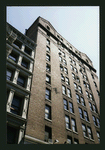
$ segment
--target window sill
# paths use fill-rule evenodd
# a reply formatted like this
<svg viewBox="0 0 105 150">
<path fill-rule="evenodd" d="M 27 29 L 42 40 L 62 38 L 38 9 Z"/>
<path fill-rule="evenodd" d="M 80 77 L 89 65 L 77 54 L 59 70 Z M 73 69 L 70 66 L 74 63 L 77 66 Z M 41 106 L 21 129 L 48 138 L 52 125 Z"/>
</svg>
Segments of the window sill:
<svg viewBox="0 0 105 150">
<path fill-rule="evenodd" d="M 99 129 L 100 129 L 100 127 L 95 125 L 94 126 Z"/>
<path fill-rule="evenodd" d="M 47 73 L 51 74 L 51 71 L 46 70 Z"/>
<path fill-rule="evenodd" d="M 45 82 L 47 85 L 51 87 L 51 84 L 47 82 Z"/>
<path fill-rule="evenodd" d="M 44 99 L 50 102 L 51 104 L 51 100 L 47 99 Z"/>
<path fill-rule="evenodd" d="M 78 135 L 78 132 L 74 131 L 72 132 Z"/>
<path fill-rule="evenodd" d="M 34 61 L 34 57 L 33 59 L 31 55 L 29 55 L 23 51 L 19 48 L 15 46 L 12 44 L 12 45 L 14 48 L 15 49 L 19 50 L 18 51 L 26 56 Z M 33 50 L 32 47 L 31 49 Z M 28 46 L 29 46 L 29 45 L 28 44 Z M 14 50 L 14 51 L 15 51 L 16 50 Z"/>
<path fill-rule="evenodd" d="M 86 136 L 83 137 L 94 142 L 94 139 L 92 139 Z"/>
<path fill-rule="evenodd" d="M 97 112 L 93 111 L 90 109 L 93 114 L 94 112 L 94 114 L 99 116 L 99 114 Z"/>
<path fill-rule="evenodd" d="M 69 95 L 65 94 L 61 93 L 68 98 L 72 99 L 72 97 L 68 97 L 68 96 Z"/>
<path fill-rule="evenodd" d="M 90 122 L 85 120 L 84 118 L 79 118 L 82 120 L 90 124 Z"/>
<path fill-rule="evenodd" d="M 81 104 L 82 103 L 77 102 L 79 105 L 85 108 L 87 107 Z"/>
<path fill-rule="evenodd" d="M 23 91 L 28 92 L 30 95 L 30 91 L 29 91 L 21 86 L 17 85 L 19 84 L 13 83 L 12 81 L 8 81 L 7 79 L 7 83 L 12 85 L 22 90 Z"/>
<path fill-rule="evenodd" d="M 68 110 L 64 109 L 65 111 L 75 116 L 76 115 Z"/>
<path fill-rule="evenodd" d="M 67 128 L 65 129 L 67 130 L 71 132 L 72 132 L 72 130 Z"/>
<path fill-rule="evenodd" d="M 52 123 L 52 120 L 45 118 L 44 119 Z"/>
</svg>

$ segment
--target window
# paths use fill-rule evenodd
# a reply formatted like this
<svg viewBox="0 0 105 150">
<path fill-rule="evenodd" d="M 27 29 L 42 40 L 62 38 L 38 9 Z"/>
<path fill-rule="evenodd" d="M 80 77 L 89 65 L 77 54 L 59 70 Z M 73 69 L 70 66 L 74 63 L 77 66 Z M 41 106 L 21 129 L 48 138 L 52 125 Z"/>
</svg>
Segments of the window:
<svg viewBox="0 0 105 150">
<path fill-rule="evenodd" d="M 17 84 L 23 87 L 25 87 L 25 78 L 23 76 L 19 75 L 17 80 Z"/>
<path fill-rule="evenodd" d="M 89 101 L 90 110 L 93 111 L 93 108 L 91 103 Z"/>
<path fill-rule="evenodd" d="M 62 53 L 62 51 L 58 48 L 59 55 L 63 54 Z"/>
<path fill-rule="evenodd" d="M 93 103 L 93 109 L 95 113 L 97 113 L 97 109 L 95 105 Z"/>
<path fill-rule="evenodd" d="M 86 89 L 86 83 L 87 82 L 83 81 L 84 86 Z"/>
<path fill-rule="evenodd" d="M 65 57 L 65 53 L 63 52 L 62 51 L 62 56 Z"/>
<path fill-rule="evenodd" d="M 69 129 L 70 129 L 70 123 L 69 116 L 65 115 L 66 128 Z"/>
<path fill-rule="evenodd" d="M 84 136 L 87 136 L 87 132 L 86 127 L 83 123 L 82 125 L 83 133 Z"/>
<path fill-rule="evenodd" d="M 50 40 L 47 39 L 47 45 L 50 45 Z"/>
<path fill-rule="evenodd" d="M 70 67 L 71 65 L 71 70 L 73 70 L 73 66 L 71 64 Z"/>
<path fill-rule="evenodd" d="M 63 64 L 66 65 L 67 63 L 65 59 L 63 59 Z"/>
<path fill-rule="evenodd" d="M 80 118 L 84 118 L 82 109 L 80 108 L 79 107 Z"/>
<path fill-rule="evenodd" d="M 73 103 L 69 102 L 69 108 L 71 113 L 74 113 Z"/>
<path fill-rule="evenodd" d="M 26 47 L 25 46 L 24 52 L 28 54 L 29 55 L 31 55 L 32 50 L 30 48 Z"/>
<path fill-rule="evenodd" d="M 47 53 L 46 55 L 46 60 L 49 61 L 50 61 L 50 57 Z"/>
<path fill-rule="evenodd" d="M 78 73 L 77 69 L 74 67 L 74 72 Z"/>
<path fill-rule="evenodd" d="M 90 139 L 94 139 L 93 138 L 92 132 L 90 127 L 87 127 L 88 135 Z"/>
<path fill-rule="evenodd" d="M 10 81 L 11 79 L 12 81 L 12 74 L 13 74 L 11 70 L 7 69 L 6 74 L 6 79 Z"/>
<path fill-rule="evenodd" d="M 72 63 L 72 58 L 69 57 L 70 62 Z"/>
<path fill-rule="evenodd" d="M 50 52 L 50 47 L 46 46 L 46 51 L 49 52 Z"/>
<path fill-rule="evenodd" d="M 100 122 L 98 118 L 96 118 L 97 122 L 97 125 L 100 129 Z"/>
<path fill-rule="evenodd" d="M 63 57 L 59 56 L 59 61 L 62 62 L 62 58 Z"/>
<path fill-rule="evenodd" d="M 46 88 L 46 93 L 45 98 L 49 100 L 51 100 L 51 90 L 50 90 Z"/>
<path fill-rule="evenodd" d="M 73 97 L 71 95 L 71 90 L 67 88 L 67 94 L 69 98 Z"/>
<path fill-rule="evenodd" d="M 74 83 L 75 90 L 77 90 L 77 85 L 78 84 Z"/>
<path fill-rule="evenodd" d="M 99 143 L 100 143 L 100 134 L 97 130 L 97 135 Z"/>
<path fill-rule="evenodd" d="M 89 63 L 89 62 L 86 58 L 86 62 Z"/>
<path fill-rule="evenodd" d="M 87 89 L 90 90 L 90 86 L 91 85 L 87 84 Z"/>
<path fill-rule="evenodd" d="M 93 117 L 94 126 L 95 124 L 97 127 L 97 122 L 95 116 L 91 116 Z"/>
<path fill-rule="evenodd" d="M 75 119 L 71 118 L 72 130 L 76 132 L 77 131 L 76 126 L 76 124 Z"/>
<path fill-rule="evenodd" d="M 65 81 L 68 86 L 69 84 L 69 78 L 65 77 Z"/>
<path fill-rule="evenodd" d="M 68 136 L 67 137 L 67 144 L 72 144 L 72 137 Z"/>
<path fill-rule="evenodd" d="M 21 49 L 22 45 L 22 43 L 17 40 L 15 40 L 13 44 L 14 45 L 19 48 Z"/>
<path fill-rule="evenodd" d="M 81 97 L 81 103 L 84 107 L 85 106 L 85 102 L 83 97 Z"/>
<path fill-rule="evenodd" d="M 92 73 L 91 75 L 94 80 L 94 77 Z"/>
<path fill-rule="evenodd" d="M 73 59 L 73 65 L 76 65 L 76 63 Z"/>
<path fill-rule="evenodd" d="M 78 76 L 76 76 L 76 80 L 79 84 L 80 82 L 80 80 Z"/>
<path fill-rule="evenodd" d="M 46 119 L 50 119 L 51 121 L 51 107 L 47 105 L 45 105 L 45 117 Z"/>
<path fill-rule="evenodd" d="M 100 96 L 100 92 L 97 90 L 96 89 L 98 96 Z"/>
<path fill-rule="evenodd" d="M 8 59 L 14 62 L 17 62 L 17 55 L 14 53 L 12 51 L 8 57 Z"/>
<path fill-rule="evenodd" d="M 65 81 L 65 76 L 64 78 L 63 74 L 61 74 L 61 80 L 64 81 Z"/>
<path fill-rule="evenodd" d="M 64 107 L 65 110 L 68 110 L 68 104 L 66 99 L 63 99 Z"/>
<path fill-rule="evenodd" d="M 81 93 L 82 93 L 82 89 L 79 85 L 78 87 L 78 91 Z"/>
<path fill-rule="evenodd" d="M 97 85 L 95 81 L 94 82 L 95 87 L 97 87 Z"/>
<path fill-rule="evenodd" d="M 94 101 L 93 100 L 93 97 L 91 93 L 90 95 L 90 100 Z"/>
<path fill-rule="evenodd" d="M 17 139 L 18 135 L 17 137 L 18 131 L 18 130 L 10 126 L 7 126 L 7 144 L 17 144 Z"/>
<path fill-rule="evenodd" d="M 51 66 L 48 64 L 46 64 L 46 71 L 51 72 Z"/>
<path fill-rule="evenodd" d="M 74 56 L 71 52 L 70 56 L 71 54 L 71 57 L 75 57 Z"/>
<path fill-rule="evenodd" d="M 89 98 L 89 93 L 86 91 L 87 98 Z"/>
<path fill-rule="evenodd" d="M 81 97 L 77 94 L 76 93 L 77 102 L 83 104 L 81 105 L 85 106 L 85 102 L 83 97 Z"/>
<path fill-rule="evenodd" d="M 89 121 L 88 115 L 86 111 L 84 109 L 84 117 L 86 121 Z"/>
<path fill-rule="evenodd" d="M 83 75 L 83 77 L 85 80 L 86 82 L 87 80 L 87 76 L 85 75 Z"/>
<path fill-rule="evenodd" d="M 79 107 L 80 118 L 85 119 L 87 121 L 89 121 L 88 115 L 86 111 L 84 109 L 84 111 Z"/>
<path fill-rule="evenodd" d="M 68 74 L 68 72 L 67 68 L 64 67 L 64 70 L 65 74 Z"/>
<path fill-rule="evenodd" d="M 80 103 L 80 96 L 77 94 L 76 93 L 77 102 Z"/>
<path fill-rule="evenodd" d="M 48 75 L 46 75 L 46 82 L 50 84 L 51 84 L 51 77 Z"/>
<path fill-rule="evenodd" d="M 63 71 L 63 67 L 60 63 L 60 70 Z"/>
<path fill-rule="evenodd" d="M 22 115 L 20 114 L 21 108 L 22 98 L 18 96 L 14 95 L 11 106 L 11 112 L 18 115 Z"/>
<path fill-rule="evenodd" d="M 75 139 L 74 137 L 74 144 L 79 144 L 79 143 L 78 139 Z"/>
<path fill-rule="evenodd" d="M 62 93 L 65 94 L 66 94 L 66 88 L 63 84 L 62 86 Z"/>
<path fill-rule="evenodd" d="M 51 140 L 52 138 L 52 129 L 50 127 L 46 126 L 45 127 L 45 137 L 44 141 L 48 142 L 49 141 L 53 141 Z"/>
<path fill-rule="evenodd" d="M 21 65 L 26 68 L 28 68 L 28 62 L 23 59 Z"/>
<path fill-rule="evenodd" d="M 99 119 L 94 116 L 92 116 L 93 118 L 94 125 L 98 126 L 100 129 L 100 123 Z"/>
<path fill-rule="evenodd" d="M 51 27 L 47 26 L 47 29 L 50 30 L 50 28 Z"/>
<path fill-rule="evenodd" d="M 73 72 L 72 75 L 73 79 L 75 79 L 75 74 Z"/>
</svg>

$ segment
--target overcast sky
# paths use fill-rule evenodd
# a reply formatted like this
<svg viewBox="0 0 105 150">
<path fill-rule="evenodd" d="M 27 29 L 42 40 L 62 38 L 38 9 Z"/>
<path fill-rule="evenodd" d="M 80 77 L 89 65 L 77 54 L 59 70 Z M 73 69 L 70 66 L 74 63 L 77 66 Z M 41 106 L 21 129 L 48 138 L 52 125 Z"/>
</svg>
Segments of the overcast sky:
<svg viewBox="0 0 105 150">
<path fill-rule="evenodd" d="M 23 6 L 8 6 L 6 10 L 6 21 L 16 28 L 17 29 L 24 34 L 26 28 L 27 30 L 33 22 L 40 16 L 49 21 L 59 34 L 60 34 L 77 49 L 82 52 L 86 54 L 92 60 L 94 68 L 97 70 L 97 74 L 99 78 L 99 75 L 99 28 L 99 6 L 58 6 L 47 6 L 49 7 L 43 6 L 29 6 L 31 7 Z"/>
</svg>

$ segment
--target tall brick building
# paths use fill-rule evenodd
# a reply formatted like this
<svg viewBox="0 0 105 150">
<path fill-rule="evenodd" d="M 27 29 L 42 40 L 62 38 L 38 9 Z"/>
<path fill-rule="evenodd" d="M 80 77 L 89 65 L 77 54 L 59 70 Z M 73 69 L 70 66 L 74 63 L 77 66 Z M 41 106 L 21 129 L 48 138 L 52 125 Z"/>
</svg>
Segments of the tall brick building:
<svg viewBox="0 0 105 150">
<path fill-rule="evenodd" d="M 28 83 L 23 86 L 23 80 L 25 83 L 25 79 L 23 77 L 25 72 L 18 77 L 18 73 L 15 72 L 15 76 L 12 81 L 7 81 L 8 88 L 7 93 L 7 110 L 8 116 L 15 116 L 11 117 L 13 122 L 14 118 L 18 118 L 18 122 L 22 124 L 17 126 L 18 130 L 15 135 L 12 136 L 17 136 L 14 142 L 10 141 L 10 143 L 18 143 L 31 144 L 96 144 L 100 143 L 100 122 L 99 118 L 100 114 L 99 86 L 98 78 L 96 74 L 96 71 L 93 66 L 92 62 L 87 55 L 79 51 L 56 31 L 49 21 L 46 20 L 39 16 L 34 23 L 27 29 L 25 35 L 22 35 L 20 39 L 18 37 L 18 43 L 23 39 L 22 43 L 21 48 L 17 49 L 22 55 L 19 60 L 15 67 L 19 66 L 18 67 L 17 72 L 19 72 L 19 68 L 24 69 L 20 66 L 22 65 L 27 68 L 25 70 L 27 73 L 28 79 Z M 14 113 L 14 111 L 10 111 L 11 107 L 12 100 L 14 97 L 10 95 L 10 87 L 8 84 L 11 84 L 16 87 L 21 88 L 24 92 L 25 98 L 27 94 L 29 99 L 25 101 L 23 112 L 19 114 Z M 7 123 L 9 127 L 7 128 L 8 139 L 11 138 L 11 132 L 15 130 L 16 122 L 12 124 L 9 118 Z M 29 46 L 23 43 L 27 41 L 32 45 L 31 52 L 30 56 L 25 54 L 29 49 Z M 19 35 L 17 30 L 10 25 L 13 30 L 17 36 Z M 18 99 L 18 93 L 21 99 L 20 89 L 15 98 Z M 28 62 L 31 62 L 30 67 L 26 67 Z M 17 89 L 12 88 L 13 93 Z M 7 61 L 10 57 L 11 56 L 7 56 Z M 22 59 L 24 54 L 25 56 L 24 60 Z M 19 133 L 21 129 L 22 133 Z M 16 104 L 12 104 L 13 106 Z M 19 84 L 19 86 L 16 85 Z"/>
</svg>

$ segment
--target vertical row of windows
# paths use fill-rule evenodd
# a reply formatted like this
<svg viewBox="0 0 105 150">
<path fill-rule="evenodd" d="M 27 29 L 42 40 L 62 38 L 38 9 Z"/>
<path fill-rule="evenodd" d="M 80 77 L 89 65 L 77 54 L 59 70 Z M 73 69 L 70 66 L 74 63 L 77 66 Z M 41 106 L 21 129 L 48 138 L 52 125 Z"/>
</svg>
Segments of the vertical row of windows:
<svg viewBox="0 0 105 150">
<path fill-rule="evenodd" d="M 47 60 L 46 65 L 46 80 L 45 78 L 46 83 L 51 84 L 51 75 L 50 77 L 51 69 L 51 65 L 48 63 L 51 61 L 50 54 L 51 49 L 50 48 L 50 41 L 48 38 L 46 41 L 46 62 Z M 45 134 L 44 141 L 48 142 L 52 142 L 52 128 L 48 126 L 45 125 Z M 45 119 L 50 120 L 52 120 L 51 111 L 51 106 L 47 104 L 45 104 Z M 45 94 L 45 99 L 51 101 L 51 89 L 50 89 L 46 87 Z"/>
</svg>

